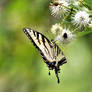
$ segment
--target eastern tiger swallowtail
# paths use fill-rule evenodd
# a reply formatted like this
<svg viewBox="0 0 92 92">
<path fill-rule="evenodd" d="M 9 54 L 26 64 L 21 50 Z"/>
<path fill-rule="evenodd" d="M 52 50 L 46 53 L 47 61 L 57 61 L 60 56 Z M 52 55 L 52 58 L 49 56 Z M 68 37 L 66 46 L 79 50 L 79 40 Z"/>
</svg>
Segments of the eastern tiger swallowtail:
<svg viewBox="0 0 92 92">
<path fill-rule="evenodd" d="M 65 63 L 67 62 L 66 59 L 66 58 L 63 53 L 60 49 L 55 43 L 52 39 L 52 41 L 49 41 L 47 37 L 46 37 L 42 34 L 38 32 L 28 28 L 24 28 L 23 32 L 24 30 L 24 32 L 30 40 L 31 40 L 35 47 L 39 50 L 42 57 L 44 61 L 47 65 L 49 69 L 49 70 L 53 70 L 54 68 L 57 79 L 58 83 L 61 82 L 59 80 L 58 73 L 60 73 L 60 66 Z M 50 76 L 50 71 L 49 74 Z"/>
</svg>

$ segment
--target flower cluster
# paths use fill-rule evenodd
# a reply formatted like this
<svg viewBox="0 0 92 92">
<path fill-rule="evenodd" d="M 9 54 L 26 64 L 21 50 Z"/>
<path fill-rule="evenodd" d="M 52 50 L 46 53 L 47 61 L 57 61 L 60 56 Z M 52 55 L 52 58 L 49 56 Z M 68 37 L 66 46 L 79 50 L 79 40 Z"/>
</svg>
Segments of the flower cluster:
<svg viewBox="0 0 92 92">
<path fill-rule="evenodd" d="M 92 20 L 91 15 L 92 17 L 91 13 L 92 14 L 91 10 L 90 10 L 88 5 L 82 0 L 53 0 L 50 4 L 49 9 L 50 7 L 51 15 L 54 17 L 62 21 L 60 22 L 62 23 L 57 23 L 53 25 L 52 24 L 51 31 L 56 37 L 55 40 L 60 42 L 63 43 L 68 43 L 72 41 L 76 36 L 75 36 L 77 32 L 83 32 L 85 28 L 88 29 L 86 28 L 91 28 L 92 30 Z M 68 25 L 70 28 L 67 28 L 67 25 L 68 23 Z M 70 30 L 71 26 L 73 28 Z M 63 26 L 65 26 L 66 24 L 66 27 Z"/>
<path fill-rule="evenodd" d="M 50 3 L 50 6 L 51 14 L 56 17 L 64 17 L 64 16 L 68 11 L 68 9 L 64 7 L 68 7 L 68 3 L 66 1 L 62 0 L 56 0 L 58 1 L 54 1 L 53 3 Z"/>
</svg>

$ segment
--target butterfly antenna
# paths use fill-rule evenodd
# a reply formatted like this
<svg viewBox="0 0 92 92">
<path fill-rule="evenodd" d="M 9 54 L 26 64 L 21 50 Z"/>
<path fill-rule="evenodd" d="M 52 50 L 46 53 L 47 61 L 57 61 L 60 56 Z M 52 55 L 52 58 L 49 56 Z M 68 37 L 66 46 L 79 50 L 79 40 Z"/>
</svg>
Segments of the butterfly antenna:
<svg viewBox="0 0 92 92">
<path fill-rule="evenodd" d="M 58 70 L 59 69 L 55 68 L 55 73 L 57 78 L 57 82 L 60 83 L 60 81 L 58 75 Z"/>
</svg>

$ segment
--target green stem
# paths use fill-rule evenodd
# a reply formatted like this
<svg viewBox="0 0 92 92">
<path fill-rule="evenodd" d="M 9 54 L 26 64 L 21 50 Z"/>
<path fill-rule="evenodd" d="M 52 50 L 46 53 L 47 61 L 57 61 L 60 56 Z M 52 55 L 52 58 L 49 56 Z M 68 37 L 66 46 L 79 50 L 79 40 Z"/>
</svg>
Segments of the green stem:
<svg viewBox="0 0 92 92">
<path fill-rule="evenodd" d="M 75 33 L 77 30 L 81 28 L 81 24 L 80 26 L 74 29 L 71 33 Z"/>
<path fill-rule="evenodd" d="M 64 18 L 61 23 L 61 26 L 63 24 L 66 19 L 67 19 L 70 14 L 70 11 Z"/>
<path fill-rule="evenodd" d="M 79 1 L 82 5 L 90 10 L 91 10 L 91 7 L 90 7 L 84 2 L 80 0 Z"/>
</svg>

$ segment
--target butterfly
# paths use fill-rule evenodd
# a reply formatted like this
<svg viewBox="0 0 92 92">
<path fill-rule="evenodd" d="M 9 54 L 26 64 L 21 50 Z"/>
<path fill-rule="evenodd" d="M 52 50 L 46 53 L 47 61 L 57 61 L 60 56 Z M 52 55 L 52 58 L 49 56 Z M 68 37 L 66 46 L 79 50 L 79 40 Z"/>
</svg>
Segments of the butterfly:
<svg viewBox="0 0 92 92">
<path fill-rule="evenodd" d="M 40 53 L 43 59 L 47 66 L 48 66 L 49 70 L 55 70 L 55 73 L 57 78 L 57 82 L 60 83 L 59 76 L 58 78 L 58 73 L 60 73 L 60 66 L 64 64 L 65 63 L 67 63 L 66 58 L 63 53 L 58 46 L 58 44 L 57 46 L 54 40 L 51 40 L 51 42 L 48 38 L 41 33 L 36 31 L 29 28 L 24 28 L 23 30 L 24 32 L 31 41 L 33 44 L 38 50 L 39 52 L 40 50 Z M 50 76 L 50 71 L 49 74 Z"/>
</svg>

